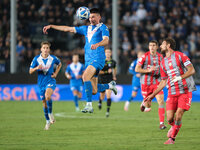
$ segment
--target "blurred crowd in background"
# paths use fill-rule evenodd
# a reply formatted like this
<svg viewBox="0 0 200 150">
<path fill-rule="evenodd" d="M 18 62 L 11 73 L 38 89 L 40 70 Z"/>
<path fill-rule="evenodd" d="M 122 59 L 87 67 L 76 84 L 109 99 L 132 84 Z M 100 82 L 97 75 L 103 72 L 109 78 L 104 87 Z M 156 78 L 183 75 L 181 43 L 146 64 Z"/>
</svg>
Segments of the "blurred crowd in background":
<svg viewBox="0 0 200 150">
<path fill-rule="evenodd" d="M 119 8 L 119 24 L 118 28 L 119 34 L 119 50 L 118 48 L 119 64 L 118 73 L 122 74 L 126 74 L 130 64 L 136 57 L 137 51 L 141 50 L 148 51 L 148 42 L 151 40 L 157 40 L 161 43 L 162 39 L 168 37 L 173 37 L 177 43 L 177 50 L 181 51 L 187 55 L 192 61 L 196 68 L 198 73 L 200 74 L 200 68 L 198 68 L 200 61 L 200 0 L 118 0 Z M 84 38 L 79 35 L 50 30 L 48 35 L 43 35 L 42 30 L 43 26 L 50 24 L 74 26 L 79 25 L 88 24 L 88 21 L 81 21 L 76 19 L 76 11 L 78 7 L 83 6 L 90 8 L 100 8 L 102 18 L 102 22 L 108 26 L 110 30 L 110 44 L 109 48 L 111 48 L 112 36 L 112 0 L 47 0 L 43 1 L 39 0 L 18 0 L 17 3 L 17 46 L 16 46 L 18 66 L 18 72 L 28 72 L 28 71 L 32 58 L 40 53 L 40 43 L 45 40 L 47 40 L 51 42 L 52 53 L 60 58 L 63 63 L 63 72 L 71 60 L 72 53 L 80 53 L 80 62 L 84 62 Z M 10 54 L 10 0 L 0 0 L 0 72 L 9 72 Z"/>
</svg>

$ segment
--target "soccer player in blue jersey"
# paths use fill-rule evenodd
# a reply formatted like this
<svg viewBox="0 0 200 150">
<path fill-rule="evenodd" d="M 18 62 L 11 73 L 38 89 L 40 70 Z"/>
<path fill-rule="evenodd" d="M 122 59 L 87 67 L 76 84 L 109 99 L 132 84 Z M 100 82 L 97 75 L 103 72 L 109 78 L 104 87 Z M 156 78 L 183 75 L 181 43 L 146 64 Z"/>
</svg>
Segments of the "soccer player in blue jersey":
<svg viewBox="0 0 200 150">
<path fill-rule="evenodd" d="M 135 72 L 135 68 L 137 64 L 138 58 L 142 57 L 141 56 L 145 53 L 143 51 L 139 51 L 137 54 L 137 58 L 138 57 L 137 59 L 132 62 L 129 68 L 129 73 L 133 75 L 132 80 L 132 94 L 128 101 L 125 102 L 124 109 L 126 111 L 128 111 L 130 103 L 137 95 L 138 91 L 140 87 L 140 73 Z"/>
<path fill-rule="evenodd" d="M 56 81 L 55 79 L 57 75 L 60 70 L 62 65 L 60 61 L 56 56 L 52 55 L 50 55 L 50 45 L 52 45 L 48 42 L 46 41 L 41 43 L 41 54 L 34 57 L 34 58 L 30 66 L 30 68 L 29 73 L 31 74 L 35 72 L 36 70 L 38 73 L 38 83 L 40 91 L 40 98 L 42 99 L 43 105 L 44 114 L 46 119 L 46 124 L 44 129 L 47 130 L 49 130 L 50 126 L 51 123 L 52 125 L 55 121 L 52 111 L 52 102 L 51 97 L 56 87 Z M 54 65 L 57 65 L 55 72 L 54 70 Z"/>
<path fill-rule="evenodd" d="M 65 75 L 70 81 L 70 86 L 72 93 L 73 91 L 74 101 L 77 113 L 79 111 L 79 107 L 78 100 L 81 99 L 82 95 L 83 86 L 82 85 L 82 75 L 84 71 L 84 66 L 79 61 L 79 56 L 78 54 L 74 54 L 72 58 L 72 63 L 67 66 L 66 70 Z"/>
<path fill-rule="evenodd" d="M 87 113 L 87 112 L 91 113 L 93 112 L 92 101 L 92 94 L 96 94 L 98 92 L 102 92 L 106 90 L 106 89 L 110 89 L 116 94 L 117 94 L 117 90 L 115 81 L 112 81 L 108 84 L 98 84 L 98 80 L 97 76 L 100 70 L 104 67 L 105 63 L 105 57 L 104 46 L 108 45 L 109 43 L 109 31 L 107 27 L 107 26 L 100 22 L 101 18 L 98 8 L 94 8 L 90 10 L 90 15 L 89 17 L 90 25 L 86 25 L 77 27 L 62 26 L 54 25 L 49 25 L 44 27 L 43 30 L 44 33 L 47 34 L 47 30 L 52 28 L 53 29 L 61 31 L 76 33 L 80 34 L 85 36 L 85 42 L 86 40 L 85 47 L 85 68 L 86 68 L 82 77 L 84 84 L 87 100 L 86 106 L 85 107 L 82 111 L 83 113 Z"/>
</svg>

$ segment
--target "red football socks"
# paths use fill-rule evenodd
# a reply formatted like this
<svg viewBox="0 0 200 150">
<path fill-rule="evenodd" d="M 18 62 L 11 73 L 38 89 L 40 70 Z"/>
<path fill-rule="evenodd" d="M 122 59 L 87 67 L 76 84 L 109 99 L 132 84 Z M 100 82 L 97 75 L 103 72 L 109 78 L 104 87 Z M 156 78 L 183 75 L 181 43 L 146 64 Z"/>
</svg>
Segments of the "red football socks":
<svg viewBox="0 0 200 150">
<path fill-rule="evenodd" d="M 165 112 L 165 108 L 159 108 L 158 111 L 160 122 L 163 122 L 164 124 Z"/>
<path fill-rule="evenodd" d="M 171 138 L 175 139 L 175 138 L 179 131 L 182 125 L 183 124 L 178 125 L 174 124 L 172 132 Z"/>
</svg>

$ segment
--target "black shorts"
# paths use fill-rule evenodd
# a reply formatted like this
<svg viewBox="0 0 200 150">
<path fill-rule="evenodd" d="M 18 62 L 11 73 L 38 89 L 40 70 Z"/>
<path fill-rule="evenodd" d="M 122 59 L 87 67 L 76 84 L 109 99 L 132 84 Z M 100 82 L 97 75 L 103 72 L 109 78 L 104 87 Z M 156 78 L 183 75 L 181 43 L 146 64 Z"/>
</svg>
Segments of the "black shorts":
<svg viewBox="0 0 200 150">
<path fill-rule="evenodd" d="M 102 84 L 106 84 L 112 81 L 113 80 L 112 76 L 99 76 L 98 79 L 98 83 Z"/>
</svg>

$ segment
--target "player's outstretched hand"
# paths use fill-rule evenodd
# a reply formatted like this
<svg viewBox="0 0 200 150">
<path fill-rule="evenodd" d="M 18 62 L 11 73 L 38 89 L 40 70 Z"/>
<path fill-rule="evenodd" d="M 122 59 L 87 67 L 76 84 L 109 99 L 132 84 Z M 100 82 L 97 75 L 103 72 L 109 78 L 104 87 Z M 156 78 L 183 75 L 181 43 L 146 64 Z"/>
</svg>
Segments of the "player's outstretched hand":
<svg viewBox="0 0 200 150">
<path fill-rule="evenodd" d="M 93 50 L 98 48 L 99 46 L 98 42 L 97 44 L 95 44 L 91 45 L 91 49 L 93 49 Z"/>
<path fill-rule="evenodd" d="M 149 73 L 156 70 L 156 68 L 157 67 L 153 66 L 152 67 L 148 69 L 148 71 Z"/>
<path fill-rule="evenodd" d="M 51 28 L 51 26 L 49 25 L 43 27 L 43 32 L 44 34 L 48 34 L 47 30 Z"/>
<path fill-rule="evenodd" d="M 71 75 L 67 74 L 66 77 L 70 80 L 72 78 Z"/>
<path fill-rule="evenodd" d="M 144 102 L 152 101 L 152 100 L 154 97 L 154 95 L 152 94 L 150 95 L 144 99 Z"/>
<path fill-rule="evenodd" d="M 51 76 L 52 78 L 56 78 L 57 76 L 58 75 L 54 72 Z"/>
</svg>

